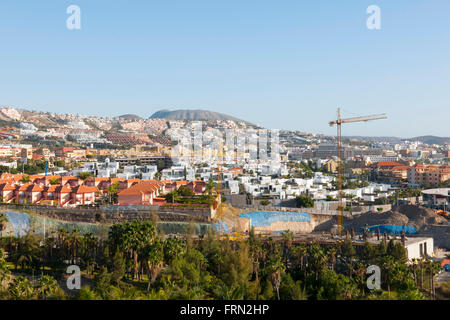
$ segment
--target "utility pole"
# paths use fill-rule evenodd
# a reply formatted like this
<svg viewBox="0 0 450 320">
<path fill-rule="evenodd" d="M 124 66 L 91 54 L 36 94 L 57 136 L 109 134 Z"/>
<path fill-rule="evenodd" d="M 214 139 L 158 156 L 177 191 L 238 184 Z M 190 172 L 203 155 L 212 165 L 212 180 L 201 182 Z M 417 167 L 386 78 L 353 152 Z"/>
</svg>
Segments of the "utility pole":
<svg viewBox="0 0 450 320">
<path fill-rule="evenodd" d="M 337 222 L 338 232 L 341 236 L 343 227 L 343 213 L 342 188 L 342 149 L 341 126 L 343 123 L 362 122 L 373 120 L 385 119 L 388 117 L 384 114 L 358 117 L 348 118 L 341 118 L 340 108 L 337 109 L 337 119 L 329 122 L 330 127 L 331 126 L 337 125 L 337 146 L 338 168 L 338 207 Z"/>
</svg>

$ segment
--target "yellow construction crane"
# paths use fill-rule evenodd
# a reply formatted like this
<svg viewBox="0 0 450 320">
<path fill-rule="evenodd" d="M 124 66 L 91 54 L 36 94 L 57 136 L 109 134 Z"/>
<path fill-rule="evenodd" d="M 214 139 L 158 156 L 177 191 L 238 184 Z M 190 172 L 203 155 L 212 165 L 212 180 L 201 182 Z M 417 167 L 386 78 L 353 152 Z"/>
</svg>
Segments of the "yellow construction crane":
<svg viewBox="0 0 450 320">
<path fill-rule="evenodd" d="M 386 119 L 388 117 L 384 114 L 346 118 L 341 118 L 340 111 L 340 107 L 337 110 L 337 119 L 329 122 L 330 127 L 331 126 L 337 125 L 337 147 L 338 169 L 338 211 L 337 220 L 338 234 L 342 234 L 343 224 L 343 214 L 342 191 L 342 151 L 341 128 L 341 124 L 345 123 L 360 122 L 364 122 L 372 120 Z"/>
<path fill-rule="evenodd" d="M 218 197 L 219 201 L 218 202 L 217 212 L 219 227 L 219 234 L 222 235 L 223 233 L 223 227 L 224 221 L 223 221 L 222 200 L 222 188 L 223 190 L 222 181 L 222 171 L 223 151 L 222 140 L 220 137 L 219 141 L 218 160 L 218 191 L 217 189 Z"/>
</svg>

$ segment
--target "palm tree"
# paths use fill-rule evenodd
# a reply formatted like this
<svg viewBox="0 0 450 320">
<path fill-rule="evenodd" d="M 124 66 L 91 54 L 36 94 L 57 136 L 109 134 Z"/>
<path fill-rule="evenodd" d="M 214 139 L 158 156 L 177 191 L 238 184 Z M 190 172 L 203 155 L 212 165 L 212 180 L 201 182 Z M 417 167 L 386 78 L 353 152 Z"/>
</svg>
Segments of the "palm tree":
<svg viewBox="0 0 450 320">
<path fill-rule="evenodd" d="M 411 265 L 410 264 L 411 271 L 412 269 L 415 284 L 418 285 L 417 282 L 417 276 L 418 260 L 415 258 L 414 258 Z"/>
<path fill-rule="evenodd" d="M 426 266 L 426 262 L 425 259 L 421 258 L 419 261 L 419 265 L 421 272 L 420 288 L 423 290 L 424 288 L 424 271 Z"/>
<path fill-rule="evenodd" d="M 288 263 L 289 257 L 289 253 L 292 243 L 292 242 L 294 239 L 294 234 L 289 230 L 285 230 L 287 231 L 283 231 L 281 235 L 284 243 L 284 252 L 285 260 L 286 268 Z"/>
<path fill-rule="evenodd" d="M 6 215 L 2 213 L 0 213 L 0 232 L 6 229 L 8 221 L 8 219 Z"/>
<path fill-rule="evenodd" d="M 390 287 L 392 276 L 391 274 L 395 267 L 395 262 L 392 256 L 387 256 L 389 255 L 382 257 L 382 264 L 383 274 L 385 274 L 385 277 L 388 291 L 388 295 L 390 298 Z"/>
<path fill-rule="evenodd" d="M 439 272 L 441 269 L 440 263 L 436 261 L 427 260 L 426 266 L 427 264 L 427 270 L 429 274 L 430 280 L 430 293 L 432 296 L 434 300 L 435 298 L 435 277 Z"/>
<path fill-rule="evenodd" d="M 147 291 L 149 291 L 151 283 L 153 283 L 162 269 L 164 258 L 163 245 L 163 241 L 158 237 L 151 246 L 147 246 L 144 250 L 144 259 L 146 263 L 146 267 L 148 278 L 148 282 Z"/>
<path fill-rule="evenodd" d="M 361 263 L 357 263 L 354 270 L 356 275 L 356 282 L 361 290 L 361 295 L 365 294 L 364 293 L 364 290 L 366 287 L 365 279 L 366 271 L 365 265 Z"/>
<path fill-rule="evenodd" d="M 334 270 L 334 266 L 335 266 L 337 259 L 337 252 L 335 248 L 333 247 L 329 247 L 326 252 L 331 266 L 330 270 Z"/>
<path fill-rule="evenodd" d="M 138 279 L 142 273 L 143 263 L 139 263 L 144 260 L 138 255 L 142 254 L 144 247 L 151 245 L 155 241 L 156 235 L 156 228 L 152 223 L 147 221 L 145 222 L 134 221 L 132 222 L 127 222 L 120 224 L 113 225 L 110 230 L 109 235 L 109 240 L 113 250 L 117 250 L 117 247 L 121 248 L 122 252 L 126 252 L 129 253 L 129 257 L 133 262 L 134 267 L 133 270 L 133 280 L 137 275 Z"/>
<path fill-rule="evenodd" d="M 17 251 L 13 255 L 13 259 L 17 264 L 21 265 L 22 269 L 26 269 L 24 268 L 27 267 L 33 268 L 38 262 L 40 254 L 39 253 L 39 240 L 37 236 L 32 234 L 28 234 L 23 237 L 19 239 L 18 244 Z"/>
<path fill-rule="evenodd" d="M 4 251 L 1 247 L 0 250 L 0 292 L 3 288 L 3 282 L 8 281 L 10 278 L 10 271 L 8 267 L 8 264 L 5 258 L 6 256 Z"/>
<path fill-rule="evenodd" d="M 39 280 L 38 282 L 37 291 L 39 298 L 46 299 L 50 296 L 55 294 L 58 291 L 59 287 L 57 281 L 52 277 L 48 275 L 43 275 Z"/>
<path fill-rule="evenodd" d="M 77 229 L 73 229 L 69 235 L 68 242 L 71 249 L 70 252 L 69 250 L 72 263 L 75 264 L 78 262 L 80 244 L 81 242 L 81 234 L 79 230 Z"/>
<path fill-rule="evenodd" d="M 271 282 L 277 294 L 278 301 L 279 300 L 280 300 L 279 290 L 281 283 L 281 276 L 285 269 L 285 265 L 284 265 L 280 256 L 278 255 L 274 255 L 271 260 L 268 266 L 268 270 L 270 277 Z"/>
<path fill-rule="evenodd" d="M 321 270 L 326 266 L 326 256 L 324 252 L 321 247 L 317 244 L 315 243 L 311 243 L 308 249 L 308 254 L 309 260 L 311 263 L 311 268 L 315 273 L 316 282 L 318 279 L 318 275 Z"/>
<path fill-rule="evenodd" d="M 115 198 L 119 189 L 120 182 L 114 182 L 114 183 L 107 187 L 107 193 L 109 196 L 109 203 L 112 204 L 113 204 L 113 197 Z"/>
<path fill-rule="evenodd" d="M 97 255 L 98 244 L 98 240 L 92 233 L 88 232 L 83 235 L 82 241 L 83 245 L 83 260 L 84 260 L 86 264 L 86 268 L 88 275 L 91 271 L 93 274 L 93 270 L 92 268 L 95 264 L 95 259 Z"/>
<path fill-rule="evenodd" d="M 305 264 L 304 261 L 307 256 L 307 246 L 303 243 L 293 247 L 293 254 L 298 261 L 297 262 L 299 266 L 299 270 L 301 271 L 305 271 L 304 268 Z"/>
<path fill-rule="evenodd" d="M 35 295 L 35 293 L 32 285 L 29 280 L 22 276 L 17 276 L 10 285 L 8 290 L 10 295 L 12 299 L 19 300 L 25 300 L 32 299 Z"/>
</svg>

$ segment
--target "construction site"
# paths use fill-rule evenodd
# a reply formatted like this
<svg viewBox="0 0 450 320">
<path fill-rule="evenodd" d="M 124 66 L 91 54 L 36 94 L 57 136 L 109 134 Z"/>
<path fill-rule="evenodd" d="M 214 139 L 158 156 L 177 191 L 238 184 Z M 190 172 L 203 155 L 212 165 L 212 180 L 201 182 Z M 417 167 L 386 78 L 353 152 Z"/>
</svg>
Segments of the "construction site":
<svg viewBox="0 0 450 320">
<path fill-rule="evenodd" d="M 344 211 L 342 188 L 343 173 L 342 168 L 342 148 L 341 125 L 346 123 L 371 121 L 387 118 L 385 114 L 342 119 L 339 107 L 337 113 L 337 119 L 329 122 L 330 127 L 336 125 L 337 131 L 338 172 L 337 176 L 338 196 L 338 204 L 337 211 L 300 210 L 294 211 L 279 211 L 275 212 L 257 211 L 249 212 L 223 203 L 219 206 L 215 217 L 216 225 L 216 230 L 233 240 L 239 240 L 245 238 L 251 230 L 276 241 L 283 241 L 282 232 L 289 231 L 293 233 L 293 242 L 316 242 L 320 244 L 331 244 L 348 239 L 352 241 L 355 246 L 362 246 L 366 241 L 375 244 L 384 239 L 393 239 L 401 242 L 408 252 L 409 258 L 420 258 L 426 256 L 433 256 L 435 249 L 444 251 L 450 249 L 450 213 L 442 210 L 434 210 L 423 206 L 410 204 L 393 206 L 392 209 L 384 212 L 372 211 L 361 212 L 352 214 Z M 221 164 L 219 163 L 219 175 L 218 194 L 222 193 L 221 172 Z"/>
</svg>

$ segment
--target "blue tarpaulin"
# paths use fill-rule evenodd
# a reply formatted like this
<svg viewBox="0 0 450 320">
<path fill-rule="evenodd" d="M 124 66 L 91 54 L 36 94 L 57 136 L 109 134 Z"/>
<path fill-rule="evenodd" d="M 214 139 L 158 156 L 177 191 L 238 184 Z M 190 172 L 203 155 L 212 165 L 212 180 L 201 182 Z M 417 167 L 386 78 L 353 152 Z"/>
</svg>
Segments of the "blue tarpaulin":
<svg viewBox="0 0 450 320">
<path fill-rule="evenodd" d="M 400 235 L 402 230 L 403 232 L 404 230 L 405 234 L 417 234 L 417 232 L 416 227 L 409 226 L 403 225 L 377 225 L 373 226 L 369 226 L 365 228 L 370 232 L 375 233 L 379 230 L 381 234 L 385 233 L 386 231 L 386 234 L 399 235 Z M 363 233 L 364 227 L 359 229 L 359 233 Z"/>
<path fill-rule="evenodd" d="M 311 218 L 308 213 L 298 212 L 247 212 L 249 213 L 244 213 L 239 216 L 249 219 L 249 225 L 255 227 L 268 227 L 272 224 L 276 222 L 310 222 Z"/>
</svg>

